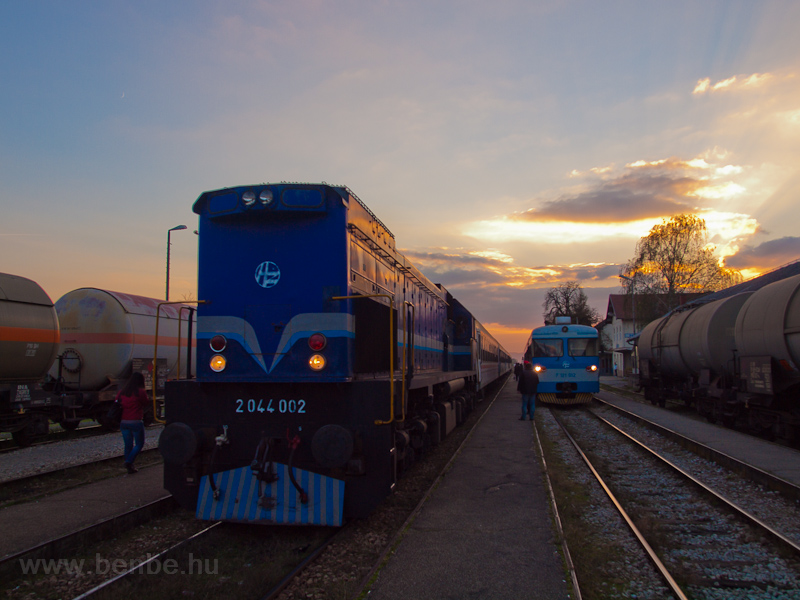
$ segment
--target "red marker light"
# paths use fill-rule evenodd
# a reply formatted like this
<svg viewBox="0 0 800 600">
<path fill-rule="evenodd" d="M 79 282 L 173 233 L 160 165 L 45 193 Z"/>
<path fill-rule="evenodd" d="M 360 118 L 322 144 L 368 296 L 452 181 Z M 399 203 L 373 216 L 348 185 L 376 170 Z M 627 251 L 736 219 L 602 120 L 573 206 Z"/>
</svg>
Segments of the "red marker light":
<svg viewBox="0 0 800 600">
<path fill-rule="evenodd" d="M 317 352 L 321 350 L 325 347 L 327 342 L 326 338 L 323 334 L 319 333 L 315 333 L 309 337 L 308 342 L 309 347 L 314 351 Z"/>
</svg>

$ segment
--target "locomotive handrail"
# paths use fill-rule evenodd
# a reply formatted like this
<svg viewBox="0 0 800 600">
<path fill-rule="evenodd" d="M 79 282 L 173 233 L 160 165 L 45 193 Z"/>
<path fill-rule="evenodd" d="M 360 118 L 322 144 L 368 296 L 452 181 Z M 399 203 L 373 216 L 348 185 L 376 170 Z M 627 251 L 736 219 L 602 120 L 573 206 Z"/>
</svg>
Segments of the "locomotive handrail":
<svg viewBox="0 0 800 600">
<path fill-rule="evenodd" d="M 331 297 L 331 300 L 354 300 L 380 297 L 389 299 L 391 309 L 389 313 L 390 356 L 390 417 L 388 421 L 376 420 L 373 422 L 377 425 L 390 424 L 394 421 L 394 350 L 395 340 L 393 312 L 395 310 L 394 297 L 387 294 L 373 294 L 369 295 L 361 295 L 339 296 Z"/>
<path fill-rule="evenodd" d="M 178 343 L 177 362 L 176 364 L 178 377 L 180 380 L 181 368 L 180 352 L 181 342 L 181 322 L 183 310 L 187 310 L 189 314 L 187 318 L 187 355 L 186 378 L 190 379 L 191 359 L 191 344 L 192 322 L 192 315 L 195 311 L 194 307 L 186 306 L 182 306 L 179 308 L 178 331 Z"/>
<path fill-rule="evenodd" d="M 205 304 L 209 301 L 197 300 L 183 300 L 179 301 L 170 301 L 160 302 L 157 307 L 154 347 L 154 356 L 152 366 L 152 393 L 153 413 L 154 421 L 164 424 L 166 421 L 158 417 L 156 398 L 157 379 L 158 375 L 157 368 L 157 361 L 158 339 L 160 312 L 161 307 L 165 305 L 190 304 Z M 177 350 L 178 356 L 178 378 L 180 378 L 180 342 L 181 318 L 181 312 L 179 309 L 178 328 L 178 346 Z M 187 342 L 191 345 L 191 339 Z"/>
</svg>

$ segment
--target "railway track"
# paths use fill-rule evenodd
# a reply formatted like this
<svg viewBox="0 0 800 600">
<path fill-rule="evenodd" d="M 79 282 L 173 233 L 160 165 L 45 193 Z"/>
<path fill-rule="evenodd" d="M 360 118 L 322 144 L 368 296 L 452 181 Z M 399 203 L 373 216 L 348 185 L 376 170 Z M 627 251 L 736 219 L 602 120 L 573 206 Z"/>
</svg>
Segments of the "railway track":
<svg viewBox="0 0 800 600">
<path fill-rule="evenodd" d="M 800 517 L 796 502 L 764 489 L 747 478 L 699 458 L 644 427 L 635 425 L 617 415 L 597 415 L 593 410 L 552 413 L 596 479 L 614 504 L 658 572 L 664 592 L 650 597 L 698 598 L 795 598 L 800 591 Z M 578 579 L 582 575 L 579 562 Z"/>
<path fill-rule="evenodd" d="M 51 426 L 51 431 L 47 436 L 39 438 L 35 438 L 31 443 L 25 446 L 20 446 L 12 439 L 11 434 L 4 434 L 0 439 L 0 455 L 14 452 L 26 448 L 57 443 L 63 441 L 105 434 L 109 433 L 109 430 L 98 424 L 88 424 L 72 430 L 65 430 L 56 425 Z"/>
</svg>

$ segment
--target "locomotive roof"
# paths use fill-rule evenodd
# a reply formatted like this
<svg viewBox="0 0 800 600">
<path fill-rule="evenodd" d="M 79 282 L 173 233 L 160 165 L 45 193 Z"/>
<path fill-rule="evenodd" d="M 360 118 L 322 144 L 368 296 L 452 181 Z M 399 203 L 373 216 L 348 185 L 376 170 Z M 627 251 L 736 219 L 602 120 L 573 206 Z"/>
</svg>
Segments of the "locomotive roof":
<svg viewBox="0 0 800 600">
<path fill-rule="evenodd" d="M 228 192 L 239 190 L 243 192 L 247 190 L 260 190 L 266 188 L 277 189 L 297 187 L 326 187 L 332 189 L 343 198 L 353 198 L 370 216 L 376 222 L 381 226 L 392 239 L 396 237 L 372 211 L 350 188 L 345 185 L 339 185 L 329 184 L 325 182 L 289 182 L 283 181 L 278 183 L 262 183 L 258 184 L 234 186 L 212 190 L 201 193 L 193 206 L 193 211 L 197 214 L 201 214 L 205 208 L 210 198 Z"/>
</svg>

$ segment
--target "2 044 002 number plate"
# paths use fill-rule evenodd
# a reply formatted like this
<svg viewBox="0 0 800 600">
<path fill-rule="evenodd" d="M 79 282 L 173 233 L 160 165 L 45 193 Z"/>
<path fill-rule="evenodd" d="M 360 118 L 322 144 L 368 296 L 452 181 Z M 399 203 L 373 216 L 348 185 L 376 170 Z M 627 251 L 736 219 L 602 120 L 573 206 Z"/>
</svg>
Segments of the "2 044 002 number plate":
<svg viewBox="0 0 800 600">
<path fill-rule="evenodd" d="M 235 413 L 268 413 L 295 414 L 306 414 L 306 401 L 302 399 L 281 399 L 277 400 L 271 399 L 266 400 L 264 399 L 237 399 L 235 402 L 236 406 Z"/>
</svg>

